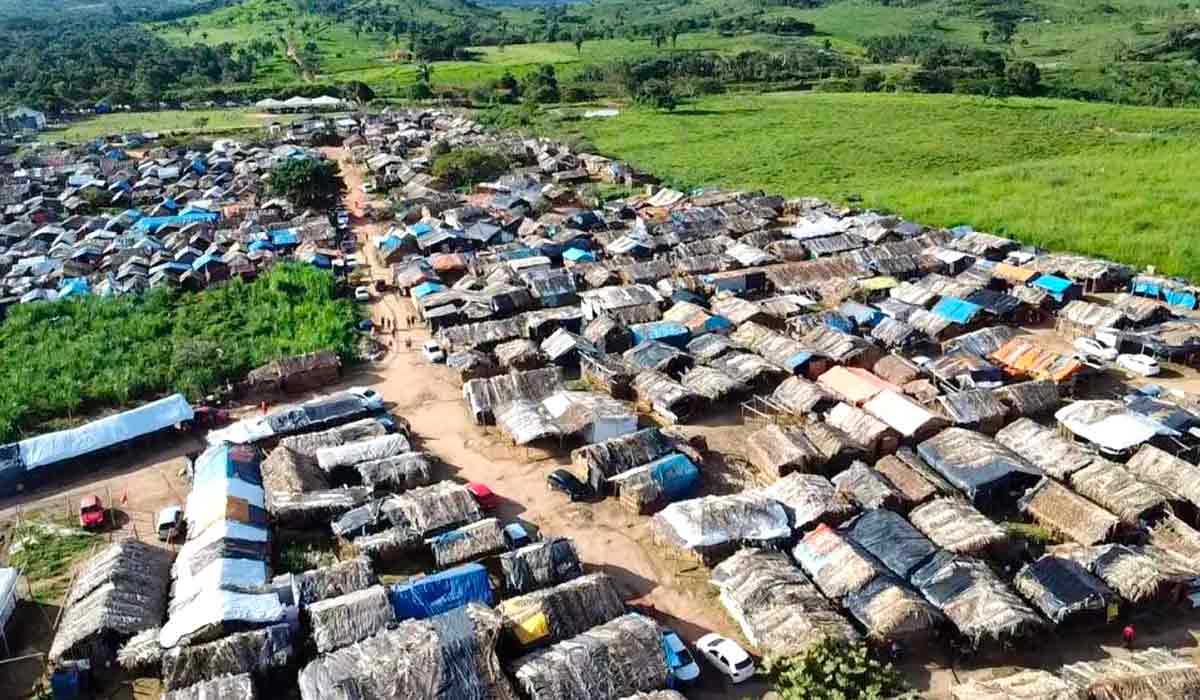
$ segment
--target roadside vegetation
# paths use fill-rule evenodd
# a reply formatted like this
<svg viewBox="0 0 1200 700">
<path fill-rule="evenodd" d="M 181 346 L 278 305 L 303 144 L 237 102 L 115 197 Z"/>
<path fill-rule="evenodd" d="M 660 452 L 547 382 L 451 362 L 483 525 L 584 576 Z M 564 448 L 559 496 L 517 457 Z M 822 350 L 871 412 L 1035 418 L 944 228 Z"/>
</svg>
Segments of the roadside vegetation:
<svg viewBox="0 0 1200 700">
<path fill-rule="evenodd" d="M 916 221 L 944 227 L 965 224 L 1050 248 L 1102 256 L 1200 280 L 1200 243 L 1192 233 L 1200 196 L 1190 185 L 1187 168 L 1200 154 L 1200 110 L 1131 107 L 1038 99 L 991 99 L 967 96 L 779 93 L 764 95 L 726 95 L 701 98 L 670 112 L 634 108 L 608 119 L 531 118 L 532 127 L 567 135 L 576 143 L 627 160 L 679 188 L 714 185 L 777 192 L 790 196 L 817 195 L 837 201 L 896 212 Z"/>
<path fill-rule="evenodd" d="M 789 658 L 769 660 L 765 672 L 772 680 L 776 692 L 782 700 L 879 700 L 896 696 L 905 689 L 900 675 L 890 664 L 884 664 L 874 658 L 865 645 L 828 639 L 809 648 L 803 655 Z"/>
<path fill-rule="evenodd" d="M 238 279 L 198 294 L 155 289 L 140 297 L 85 297 L 57 302 L 17 305 L 0 327 L 0 346 L 23 349 L 0 357 L 0 444 L 60 426 L 55 419 L 67 421 L 179 390 L 194 399 L 243 376 L 247 371 L 277 358 L 330 348 L 349 361 L 355 352 L 357 311 L 350 300 L 336 296 L 334 278 L 328 273 L 302 264 L 279 264 L 249 284 Z"/>
<path fill-rule="evenodd" d="M 9 530 L 8 538 L 11 543 L 6 565 L 22 570 L 38 603 L 57 604 L 66 592 L 72 567 L 91 551 L 100 540 L 95 534 L 84 531 L 66 517 L 52 521 L 27 520 Z"/>
</svg>

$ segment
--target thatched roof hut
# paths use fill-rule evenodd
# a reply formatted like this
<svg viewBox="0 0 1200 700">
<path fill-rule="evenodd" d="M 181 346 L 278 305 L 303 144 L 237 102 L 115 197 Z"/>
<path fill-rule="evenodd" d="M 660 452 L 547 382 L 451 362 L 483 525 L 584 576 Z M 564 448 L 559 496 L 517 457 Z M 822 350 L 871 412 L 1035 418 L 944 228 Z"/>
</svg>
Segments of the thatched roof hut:
<svg viewBox="0 0 1200 700">
<path fill-rule="evenodd" d="M 419 452 L 407 452 L 396 455 L 354 464 L 354 469 L 358 472 L 365 486 L 375 491 L 385 491 L 395 493 L 400 493 L 410 489 L 431 484 L 433 480 L 433 464 L 429 454 Z"/>
<path fill-rule="evenodd" d="M 328 489 L 330 485 L 326 475 L 319 467 L 314 456 L 305 455 L 281 444 L 273 450 L 261 464 L 262 484 L 266 493 L 269 506 L 273 494 L 296 493 Z"/>
<path fill-rule="evenodd" d="M 967 502 L 959 498 L 938 498 L 912 510 L 908 517 L 912 524 L 938 546 L 955 554 L 977 555 L 1006 541 L 1007 535 L 1004 529 L 985 516 Z"/>
<path fill-rule="evenodd" d="M 225 675 L 184 688 L 170 691 L 163 694 L 163 700 L 224 700 L 236 698 L 246 700 L 257 700 L 260 696 L 256 688 L 253 677 L 249 674 L 240 674 L 236 675 Z"/>
<path fill-rule="evenodd" d="M 1132 525 L 1162 509 L 1170 498 L 1162 491 L 1134 477 L 1122 465 L 1097 457 L 1088 466 L 1074 472 L 1070 477 L 1071 486 L 1077 492 L 1115 514 L 1126 524 Z"/>
<path fill-rule="evenodd" d="M 564 537 L 556 537 L 547 539 L 527 545 L 516 550 L 502 554 L 500 558 L 506 589 L 513 594 L 522 594 L 568 581 L 583 575 L 583 569 L 578 557 L 573 541 Z"/>
<path fill-rule="evenodd" d="M 720 370 L 706 366 L 695 366 L 686 372 L 681 379 L 680 383 L 686 388 L 710 401 L 719 401 L 730 395 L 743 392 L 748 388 L 744 383 Z"/>
<path fill-rule="evenodd" d="M 1151 528 L 1148 544 L 1187 562 L 1200 562 L 1200 533 L 1173 514 L 1169 512 Z"/>
<path fill-rule="evenodd" d="M 911 581 L 950 621 L 964 637 L 977 644 L 986 639 L 1002 639 L 1020 636 L 1044 627 L 1045 623 L 1032 608 L 1006 586 L 984 562 L 941 551 L 913 574 Z"/>
<path fill-rule="evenodd" d="M 793 549 L 793 556 L 825 596 L 836 601 L 860 589 L 876 577 L 886 573 L 885 569 L 872 557 L 856 545 L 843 534 L 822 523 L 805 535 Z"/>
<path fill-rule="evenodd" d="M 317 451 L 321 448 L 336 446 L 380 436 L 386 435 L 388 431 L 386 426 L 378 420 L 372 417 L 358 420 L 321 431 L 288 436 L 279 440 L 279 447 L 285 447 L 301 455 L 315 459 Z"/>
<path fill-rule="evenodd" d="M 496 409 L 518 400 L 538 401 L 562 389 L 562 378 L 561 369 L 555 366 L 536 369 L 525 372 L 517 372 L 469 381 L 463 386 L 463 395 L 471 415 L 477 424 L 484 425 L 494 423 Z"/>
<path fill-rule="evenodd" d="M 90 659 L 95 667 L 102 667 L 114 659 L 120 646 L 141 631 L 161 625 L 166 609 L 173 553 L 135 540 L 126 540 L 108 546 L 86 561 L 80 568 L 62 605 L 63 611 L 47 657 L 51 663 L 79 659 Z"/>
<path fill-rule="evenodd" d="M 1050 552 L 1058 556 L 1066 557 L 1078 562 L 1099 578 L 1124 599 L 1135 604 L 1142 603 L 1162 595 L 1174 585 L 1188 581 L 1196 576 L 1197 562 L 1185 562 L 1154 546 L 1133 546 L 1110 544 L 1087 547 L 1073 544 L 1052 547 Z"/>
<path fill-rule="evenodd" d="M 411 444 L 406 436 L 399 434 L 390 434 L 358 441 L 350 442 L 337 446 L 323 447 L 317 450 L 316 458 L 320 468 L 328 473 L 333 473 L 341 468 L 352 467 L 362 462 L 383 459 L 411 451 Z"/>
<path fill-rule="evenodd" d="M 832 482 L 840 492 L 847 495 L 864 508 L 895 508 L 903 498 L 898 490 L 882 475 L 861 462 L 855 462 L 850 468 L 834 476 Z"/>
<path fill-rule="evenodd" d="M 1190 699 L 1200 697 L 1200 670 L 1193 662 L 1173 651 L 1160 648 L 1150 648 L 1119 657 L 1111 657 L 1095 661 L 1081 661 L 1063 667 L 1060 672 L 1061 678 L 1080 689 L 1085 700 L 1121 700 Z"/>
<path fill-rule="evenodd" d="M 595 573 L 573 579 L 557 585 L 503 601 L 496 608 L 503 618 L 504 631 L 524 647 L 552 643 L 567 639 L 625 614 L 625 606 L 612 578 L 604 573 Z"/>
<path fill-rule="evenodd" d="M 924 376 L 920 367 L 908 359 L 896 354 L 888 354 L 878 360 L 872 369 L 873 373 L 880 378 L 897 386 L 901 386 Z"/>
<path fill-rule="evenodd" d="M 896 455 L 889 455 L 877 461 L 874 467 L 894 488 L 899 495 L 900 504 L 903 508 L 908 509 L 929 501 L 940 492 L 937 486 L 907 461 Z M 915 458 L 910 451 L 906 450 L 907 454 Z"/>
<path fill-rule="evenodd" d="M 293 528 L 303 528 L 319 524 L 325 524 L 366 503 L 371 497 L 371 490 L 366 487 L 348 487 L 298 493 L 271 493 L 268 505 L 268 509 L 275 523 L 279 526 Z"/>
<path fill-rule="evenodd" d="M 718 561 L 729 553 L 730 548 L 740 543 L 775 543 L 790 537 L 792 531 L 787 511 L 782 504 L 770 497 L 752 492 L 724 496 L 711 496 L 672 503 L 651 519 L 651 532 L 656 543 L 673 548 L 680 553 L 693 555 L 706 563 Z"/>
<path fill-rule="evenodd" d="M 827 639 L 855 641 L 859 636 L 852 626 L 782 552 L 742 549 L 713 570 L 711 582 L 720 592 L 720 600 L 731 617 L 736 621 L 747 640 L 762 654 L 785 657 L 800 654 L 813 645 Z"/>
<path fill-rule="evenodd" d="M 908 640 L 928 638 L 943 619 L 941 613 L 905 583 L 889 575 L 881 575 L 847 596 L 843 604 L 867 632 L 869 637 L 876 640 Z"/>
<path fill-rule="evenodd" d="M 1020 501 L 1021 510 L 1043 525 L 1083 545 L 1093 545 L 1104 541 L 1113 533 L 1120 521 L 1117 517 L 1054 480 L 1045 478 L 1027 492 Z"/>
<path fill-rule="evenodd" d="M 1096 458 L 1096 454 L 1086 449 L 1073 441 L 1065 439 L 1059 433 L 1028 418 L 1020 418 L 1002 429 L 995 436 L 996 441 L 1016 453 L 1025 456 L 1036 466 L 1057 479 L 1064 479 L 1090 464 Z"/>
<path fill-rule="evenodd" d="M 643 371 L 634 378 L 632 387 L 638 400 L 648 405 L 658 414 L 672 423 L 683 421 L 692 415 L 706 399 L 699 393 L 675 381 L 663 373 L 655 371 Z"/>
<path fill-rule="evenodd" d="M 956 426 L 975 430 L 989 435 L 994 434 L 1003 427 L 1008 413 L 1008 408 L 991 390 L 975 389 L 941 396 L 937 398 L 935 406 L 939 413 Z"/>
<path fill-rule="evenodd" d="M 275 624 L 264 628 L 236 633 L 211 642 L 189 646 L 178 646 L 164 652 L 160 648 L 163 685 L 166 690 L 186 688 L 229 674 L 250 674 L 258 678 L 264 678 L 287 667 L 296 656 L 291 628 L 286 624 Z"/>
<path fill-rule="evenodd" d="M 447 568 L 502 552 L 506 547 L 503 530 L 498 520 L 494 518 L 487 518 L 446 532 L 430 540 L 429 544 L 438 568 Z"/>
<path fill-rule="evenodd" d="M 918 454 L 940 475 L 964 493 L 978 507 L 985 511 L 992 507 L 1002 507 L 1041 478 L 1042 472 L 1024 458 L 985 435 L 960 428 L 948 428 L 918 445 Z"/>
<path fill-rule="evenodd" d="M 573 451 L 571 457 L 573 468 L 577 476 L 590 484 L 597 493 L 603 493 L 608 479 L 618 474 L 652 462 L 675 451 L 674 441 L 657 428 L 648 428 L 602 442 L 584 446 Z"/>
<path fill-rule="evenodd" d="M 523 371 L 535 369 L 544 364 L 540 348 L 537 343 L 525 338 L 516 338 L 497 345 L 493 351 L 500 366 L 506 370 L 519 370 Z"/>
<path fill-rule="evenodd" d="M 432 485 L 413 489 L 401 495 L 389 497 L 385 502 L 384 509 L 389 515 L 399 513 L 416 532 L 429 535 L 480 520 L 483 516 L 478 504 L 465 486 L 447 481 L 443 481 Z"/>
<path fill-rule="evenodd" d="M 746 436 L 745 450 L 749 461 L 767 481 L 772 481 L 794 472 L 811 471 L 824 461 L 822 456 L 808 440 L 800 429 L 795 427 L 785 427 L 771 423 Z"/>
<path fill-rule="evenodd" d="M 889 454 L 895 451 L 902 436 L 885 422 L 864 410 L 846 403 L 837 403 L 824 418 L 829 425 L 843 432 L 857 444 L 865 448 L 872 456 Z"/>
<path fill-rule="evenodd" d="M 1161 449 L 1152 445 L 1145 444 L 1126 463 L 1126 469 L 1137 478 L 1156 487 L 1178 499 L 1200 508 L 1200 467 L 1173 456 Z"/>
<path fill-rule="evenodd" d="M 1054 412 L 1062 402 L 1056 384 L 1049 380 L 1032 380 L 1004 386 L 994 390 L 995 394 L 1009 410 L 1009 417 L 1024 417 L 1048 415 Z"/>
<path fill-rule="evenodd" d="M 636 693 L 621 700 L 686 700 L 686 698 L 678 692 L 673 690 L 662 690 L 643 693 Z"/>
<path fill-rule="evenodd" d="M 517 696 L 511 687 L 494 653 L 501 626 L 500 616 L 490 609 L 474 604 L 423 620 L 409 620 L 351 646 L 317 657 L 300 671 L 298 681 L 302 700 L 316 700 L 342 696 L 346 679 L 352 679 L 356 690 L 363 697 L 392 698 L 457 697 L 484 697 L 494 700 L 516 700 Z"/>
<path fill-rule="evenodd" d="M 306 610 L 311 637 L 319 653 L 326 653 L 355 643 L 381 632 L 397 620 L 385 587 L 377 585 L 368 588 L 313 603 Z"/>
<path fill-rule="evenodd" d="M 854 502 L 850 499 L 825 477 L 816 474 L 792 473 L 757 491 L 781 503 L 787 511 L 793 528 L 802 529 L 819 522 L 831 525 L 839 524 L 854 514 L 857 510 Z"/>
<path fill-rule="evenodd" d="M 635 693 L 656 690 L 666 686 L 671 673 L 662 650 L 661 629 L 655 621 L 636 613 L 629 613 L 548 648 L 521 657 L 511 663 L 509 669 L 527 700 L 617 700 Z"/>
<path fill-rule="evenodd" d="M 276 588 L 283 586 L 290 589 L 292 602 L 302 608 L 318 601 L 343 595 L 367 588 L 378 582 L 369 560 L 363 557 L 356 557 L 298 574 L 286 574 L 276 577 L 272 582 L 272 586 Z"/>
<path fill-rule="evenodd" d="M 1061 624 L 1069 618 L 1090 613 L 1103 613 L 1107 608 L 1108 603 L 1116 599 L 1116 595 L 1100 580 L 1075 561 L 1051 555 L 1047 555 L 1022 568 L 1013 581 L 1014 587 L 1044 615 L 1056 624 Z"/>
<path fill-rule="evenodd" d="M 473 379 L 484 378 L 495 376 L 503 372 L 490 355 L 476 350 L 469 350 L 446 356 L 446 367 L 454 372 L 460 386 Z"/>
<path fill-rule="evenodd" d="M 956 686 L 950 690 L 952 700 L 1083 700 L 1077 688 L 1047 671 L 1036 669 L 1025 669 L 1001 678 L 971 679 L 964 683 Z"/>
<path fill-rule="evenodd" d="M 790 376 L 781 383 L 771 395 L 771 400 L 789 413 L 799 416 L 819 411 L 826 407 L 831 406 L 837 401 L 835 397 L 818 384 L 798 376 Z"/>
</svg>

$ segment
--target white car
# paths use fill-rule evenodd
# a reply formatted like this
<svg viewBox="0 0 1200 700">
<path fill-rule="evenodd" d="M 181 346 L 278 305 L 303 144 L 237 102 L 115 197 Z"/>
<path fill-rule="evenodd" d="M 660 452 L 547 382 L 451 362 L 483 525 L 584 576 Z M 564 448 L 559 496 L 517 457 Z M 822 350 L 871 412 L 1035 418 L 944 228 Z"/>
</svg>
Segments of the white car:
<svg viewBox="0 0 1200 700">
<path fill-rule="evenodd" d="M 1116 364 L 1120 367 L 1132 373 L 1145 377 L 1154 376 L 1160 374 L 1160 367 L 1158 362 L 1155 358 L 1145 355 L 1121 354 L 1116 359 Z"/>
<path fill-rule="evenodd" d="M 360 286 L 354 289 L 354 296 L 357 301 L 364 302 L 370 301 L 371 297 L 368 287 L 364 286 Z"/>
<path fill-rule="evenodd" d="M 1073 343 L 1074 350 L 1087 358 L 1097 359 L 1109 362 L 1116 361 L 1118 354 L 1116 349 L 1107 346 L 1095 339 L 1084 337 L 1079 337 Z"/>
<path fill-rule="evenodd" d="M 433 363 L 439 363 L 445 361 L 445 354 L 436 340 L 428 340 L 423 344 L 422 351 L 427 360 Z"/>
<path fill-rule="evenodd" d="M 376 186 L 374 182 L 368 181 L 361 184 L 361 191 L 365 194 L 370 194 L 376 192 Z"/>
<path fill-rule="evenodd" d="M 665 654 L 675 680 L 685 686 L 692 686 L 700 676 L 700 669 L 694 658 L 681 638 L 673 631 L 668 630 L 662 633 L 662 640 Z"/>
<path fill-rule="evenodd" d="M 709 633 L 698 640 L 696 644 L 697 648 L 709 663 L 726 676 L 734 683 L 741 683 L 752 677 L 756 670 L 753 660 L 746 651 L 733 641 L 715 633 Z"/>
</svg>

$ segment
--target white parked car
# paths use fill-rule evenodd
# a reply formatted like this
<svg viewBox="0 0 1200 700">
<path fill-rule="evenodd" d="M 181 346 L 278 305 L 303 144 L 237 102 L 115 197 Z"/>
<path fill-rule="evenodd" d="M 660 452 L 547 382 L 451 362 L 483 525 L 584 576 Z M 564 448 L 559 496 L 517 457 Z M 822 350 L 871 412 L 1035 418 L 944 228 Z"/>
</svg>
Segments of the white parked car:
<svg viewBox="0 0 1200 700">
<path fill-rule="evenodd" d="M 1121 354 L 1116 358 L 1116 364 L 1120 367 L 1134 374 L 1146 377 L 1154 376 L 1160 374 L 1160 367 L 1158 361 L 1154 358 L 1147 355 Z"/>
<path fill-rule="evenodd" d="M 354 289 L 354 296 L 357 301 L 364 302 L 370 301 L 371 297 L 368 287 L 364 286 L 360 286 Z"/>
<path fill-rule="evenodd" d="M 425 357 L 432 363 L 439 363 L 445 361 L 445 353 L 436 340 L 428 340 L 423 344 L 422 351 Z"/>
<path fill-rule="evenodd" d="M 690 686 L 696 682 L 700 675 L 700 669 L 693 656 L 681 638 L 673 631 L 668 630 L 662 633 L 662 640 L 665 654 L 675 680 L 681 685 Z"/>
<path fill-rule="evenodd" d="M 734 683 L 740 683 L 747 680 L 755 674 L 755 666 L 753 660 L 746 651 L 733 641 L 715 633 L 710 633 L 700 638 L 697 642 L 697 648 L 710 664 L 727 677 Z"/>
<path fill-rule="evenodd" d="M 1116 349 L 1107 346 L 1095 339 L 1084 337 L 1076 338 L 1073 344 L 1075 351 L 1081 354 L 1086 358 L 1102 360 L 1107 362 L 1111 362 L 1117 359 L 1118 353 Z"/>
</svg>

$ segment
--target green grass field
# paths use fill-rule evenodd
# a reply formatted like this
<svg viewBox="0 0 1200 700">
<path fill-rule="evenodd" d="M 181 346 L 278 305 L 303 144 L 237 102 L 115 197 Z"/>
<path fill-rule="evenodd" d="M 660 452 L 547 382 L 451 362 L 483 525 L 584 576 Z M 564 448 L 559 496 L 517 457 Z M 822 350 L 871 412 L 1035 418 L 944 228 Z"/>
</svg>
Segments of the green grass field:
<svg viewBox="0 0 1200 700">
<path fill-rule="evenodd" d="M 63 130 L 47 132 L 48 137 L 73 142 L 82 142 L 109 135 L 136 132 L 158 132 L 162 134 L 183 134 L 222 133 L 263 127 L 271 120 L 285 121 L 295 118 L 284 115 L 272 115 L 270 119 L 247 110 L 218 109 L 199 109 L 195 110 L 167 110 L 156 112 L 121 112 L 97 116 L 73 123 Z"/>
<path fill-rule="evenodd" d="M 1200 110 L 1137 108 L 1063 101 L 1014 99 L 1004 101 L 958 96 L 781 93 L 755 96 L 730 95 L 702 100 L 672 113 L 632 110 L 612 119 L 579 121 L 561 125 L 588 138 L 600 151 L 626 159 L 680 187 L 707 185 L 762 189 L 791 196 L 814 195 L 900 213 L 914 220 L 941 226 L 968 224 L 1057 250 L 1074 250 L 1138 264 L 1156 264 L 1164 272 L 1200 279 L 1200 241 L 1192 233 L 1200 222 L 1200 195 L 1188 176 L 1200 151 Z"/>
</svg>

